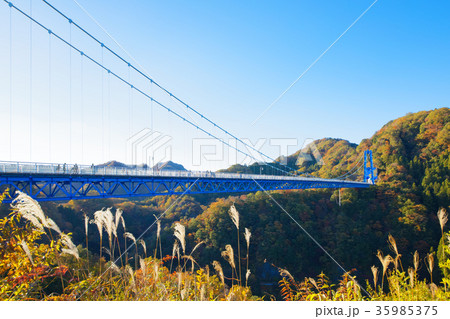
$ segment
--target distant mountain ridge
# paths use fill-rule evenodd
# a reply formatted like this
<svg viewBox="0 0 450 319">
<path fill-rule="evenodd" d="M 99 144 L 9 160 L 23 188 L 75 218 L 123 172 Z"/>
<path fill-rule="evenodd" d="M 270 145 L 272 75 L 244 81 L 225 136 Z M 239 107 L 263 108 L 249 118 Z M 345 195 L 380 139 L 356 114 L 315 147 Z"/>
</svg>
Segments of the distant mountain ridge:
<svg viewBox="0 0 450 319">
<path fill-rule="evenodd" d="M 96 165 L 94 166 L 97 168 L 102 168 L 106 167 L 111 168 L 135 169 L 137 168 L 140 169 L 149 169 L 150 167 L 146 164 L 131 165 L 125 164 L 124 163 L 113 160 L 102 164 Z M 166 161 L 166 162 L 159 163 L 154 166 L 153 169 L 157 170 L 170 171 L 168 170 L 186 171 L 186 170 L 183 165 L 170 161 Z"/>
<path fill-rule="evenodd" d="M 183 165 L 171 161 L 167 161 L 165 162 L 156 164 L 153 168 L 159 170 L 169 170 L 182 171 L 186 171 L 186 170 Z"/>
</svg>

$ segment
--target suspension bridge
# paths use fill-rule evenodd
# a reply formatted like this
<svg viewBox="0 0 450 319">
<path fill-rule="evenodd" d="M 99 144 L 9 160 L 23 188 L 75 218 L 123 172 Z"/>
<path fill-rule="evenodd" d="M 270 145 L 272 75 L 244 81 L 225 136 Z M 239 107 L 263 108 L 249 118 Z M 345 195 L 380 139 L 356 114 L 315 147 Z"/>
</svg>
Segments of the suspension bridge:
<svg viewBox="0 0 450 319">
<path fill-rule="evenodd" d="M 253 192 L 263 190 L 286 190 L 324 188 L 364 188 L 374 184 L 377 178 L 371 151 L 366 149 L 360 159 L 346 174 L 330 179 L 301 176 L 292 168 L 271 157 L 210 119 L 157 82 L 143 71 L 47 1 L 42 0 L 43 4 L 68 24 L 70 31 L 67 38 L 33 16 L 31 6 L 28 11 L 12 2 L 3 0 L 3 10 L 9 10 L 9 48 L 10 66 L 9 137 L 10 157 L 12 157 L 13 134 L 12 132 L 13 120 L 12 116 L 15 104 L 12 92 L 14 72 L 12 61 L 15 56 L 13 52 L 13 18 L 30 24 L 30 51 L 29 56 L 30 76 L 32 80 L 32 69 L 33 54 L 31 42 L 38 32 L 48 35 L 48 67 L 48 124 L 40 125 L 43 119 L 33 120 L 33 106 L 44 103 L 34 103 L 32 92 L 33 83 L 30 79 L 29 125 L 30 160 L 33 141 L 37 139 L 32 132 L 32 125 L 48 126 L 48 146 L 50 159 L 55 148 L 53 139 L 57 139 L 52 117 L 56 117 L 52 94 L 58 94 L 52 88 L 52 70 L 57 62 L 52 62 L 52 46 L 60 45 L 69 49 L 69 97 L 64 103 L 69 105 L 69 138 L 60 142 L 70 145 L 69 161 L 72 157 L 73 104 L 79 104 L 78 110 L 81 115 L 77 121 L 82 123 L 77 130 L 81 132 L 80 153 L 84 154 L 86 136 L 83 112 L 85 86 L 83 73 L 87 64 L 101 72 L 101 130 L 108 131 L 104 113 L 105 95 L 109 96 L 107 103 L 110 103 L 111 87 L 109 83 L 113 80 L 128 90 L 128 105 L 129 132 L 131 135 L 133 117 L 132 100 L 134 95 L 143 100 L 151 111 L 151 120 L 153 124 L 153 107 L 163 110 L 174 119 L 209 138 L 214 139 L 228 148 L 271 169 L 273 175 L 222 173 L 207 171 L 169 171 L 137 166 L 112 167 L 91 165 L 43 162 L 4 160 L 0 159 L 0 192 L 9 189 L 9 196 L 5 202 L 13 201 L 16 191 L 24 192 L 38 201 L 48 201 L 97 198 L 117 198 L 165 195 L 246 192 Z M 85 50 L 71 38 L 74 30 L 94 43 L 101 50 L 101 55 L 97 57 Z M 114 70 L 104 57 L 105 52 L 126 68 L 125 72 Z M 105 154 L 105 145 L 111 144 L 111 134 L 106 135 L 102 132 L 100 144 L 96 151 Z M 80 69 L 76 79 L 73 68 L 73 54 L 77 54 L 80 61 Z M 75 103 L 73 83 L 78 80 L 79 97 Z M 165 101 L 163 97 L 157 97 L 157 92 L 169 98 L 170 103 Z M 234 141 L 234 143 L 227 142 L 224 136 Z M 359 175 L 362 181 L 352 180 Z M 132 79 L 131 72 L 140 80 Z M 179 109 L 170 105 L 175 102 Z M 34 112 L 45 113 L 39 109 Z M 57 143 L 56 148 L 63 147 Z"/>
</svg>

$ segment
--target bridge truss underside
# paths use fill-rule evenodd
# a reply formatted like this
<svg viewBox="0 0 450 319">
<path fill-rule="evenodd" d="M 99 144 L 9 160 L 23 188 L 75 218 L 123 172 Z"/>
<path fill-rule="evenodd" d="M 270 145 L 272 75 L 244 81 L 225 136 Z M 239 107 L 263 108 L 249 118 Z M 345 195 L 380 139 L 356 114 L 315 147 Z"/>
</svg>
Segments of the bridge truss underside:
<svg viewBox="0 0 450 319">
<path fill-rule="evenodd" d="M 0 176 L 0 192 L 9 189 L 9 193 L 12 197 L 17 190 L 26 193 L 38 201 L 77 200 L 85 199 L 106 198 L 147 197 L 161 195 L 196 194 L 246 192 L 254 192 L 263 190 L 287 190 L 321 188 L 361 188 L 370 186 L 368 183 L 320 179 L 279 180 L 257 179 L 238 179 L 203 177 L 172 177 L 150 176 L 143 177 L 123 176 L 69 176 L 65 175 L 59 176 L 16 174 Z M 12 198 L 8 197 L 4 202 L 11 202 Z"/>
</svg>

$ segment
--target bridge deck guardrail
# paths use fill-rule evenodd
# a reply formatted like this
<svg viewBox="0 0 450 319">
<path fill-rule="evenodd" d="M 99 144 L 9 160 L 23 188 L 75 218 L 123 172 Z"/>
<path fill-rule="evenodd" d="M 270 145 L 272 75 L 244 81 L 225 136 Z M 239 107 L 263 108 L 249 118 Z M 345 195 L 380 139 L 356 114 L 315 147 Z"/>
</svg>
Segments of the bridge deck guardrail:
<svg viewBox="0 0 450 319">
<path fill-rule="evenodd" d="M 205 178 L 242 179 L 269 180 L 288 180 L 323 181 L 337 181 L 342 182 L 342 180 L 334 179 L 326 179 L 310 177 L 294 176 L 266 175 L 249 174 L 227 173 L 222 173 L 203 171 L 188 171 L 166 170 L 160 170 L 149 168 L 138 167 L 133 168 L 125 167 L 110 167 L 104 166 L 100 167 L 93 165 L 62 164 L 50 163 L 9 162 L 7 161 L 0 161 L 0 174 L 39 174 L 48 175 L 105 176 L 129 176 L 152 177 L 170 177 Z M 350 181 L 356 183 L 367 183 Z"/>
</svg>

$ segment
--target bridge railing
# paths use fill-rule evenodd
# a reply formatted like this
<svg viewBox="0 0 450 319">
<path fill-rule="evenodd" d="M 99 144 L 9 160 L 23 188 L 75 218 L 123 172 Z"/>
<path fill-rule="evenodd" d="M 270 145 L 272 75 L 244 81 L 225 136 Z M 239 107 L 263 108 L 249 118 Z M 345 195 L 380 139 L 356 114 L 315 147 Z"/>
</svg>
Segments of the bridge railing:
<svg viewBox="0 0 450 319">
<path fill-rule="evenodd" d="M 221 173 L 201 171 L 191 171 L 159 170 L 137 166 L 132 168 L 128 167 L 113 167 L 89 165 L 66 164 L 44 163 L 14 162 L 0 161 L 0 174 L 35 174 L 79 176 L 91 175 L 98 176 L 144 176 L 179 177 L 188 177 L 199 178 L 197 177 L 212 178 L 241 179 L 272 180 L 295 180 L 324 181 L 320 178 L 315 178 L 295 176 L 264 175 L 248 174 L 226 173 Z"/>
</svg>

